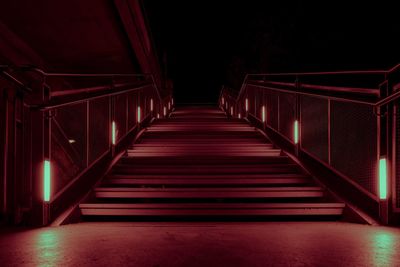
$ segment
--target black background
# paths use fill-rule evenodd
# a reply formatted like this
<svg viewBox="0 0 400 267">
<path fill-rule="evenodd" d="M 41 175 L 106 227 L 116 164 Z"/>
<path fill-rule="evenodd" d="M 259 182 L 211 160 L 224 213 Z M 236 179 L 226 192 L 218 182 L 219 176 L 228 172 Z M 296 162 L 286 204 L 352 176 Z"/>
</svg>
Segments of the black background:
<svg viewBox="0 0 400 267">
<path fill-rule="evenodd" d="M 174 82 L 174 92 L 178 103 L 193 102 L 216 102 L 222 83 L 238 90 L 246 72 L 328 71 L 362 69 L 387 69 L 400 62 L 400 19 L 395 2 L 375 1 L 326 1 L 215 1 L 144 0 L 144 6 L 160 60 L 165 63 L 167 74 Z"/>
</svg>

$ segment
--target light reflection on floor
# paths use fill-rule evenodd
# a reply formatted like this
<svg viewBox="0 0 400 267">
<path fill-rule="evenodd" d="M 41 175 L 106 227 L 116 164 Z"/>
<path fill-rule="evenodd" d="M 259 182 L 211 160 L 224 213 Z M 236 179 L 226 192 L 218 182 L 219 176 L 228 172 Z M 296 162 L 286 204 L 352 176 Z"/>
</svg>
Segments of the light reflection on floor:
<svg viewBox="0 0 400 267">
<path fill-rule="evenodd" d="M 87 223 L 14 232 L 0 230 L 0 266 L 134 266 L 208 266 L 332 266 L 336 267 L 347 266 L 400 266 L 400 229 L 333 222 L 271 222 L 269 223 Z"/>
<path fill-rule="evenodd" d="M 400 255 L 400 251 L 395 249 L 399 247 L 399 242 L 400 242 L 399 238 L 395 236 L 391 233 L 384 230 L 380 230 L 372 234 L 371 239 L 372 237 L 371 248 L 371 259 L 375 266 L 400 266 L 393 260 Z M 394 243 L 397 242 L 397 244 Z"/>
<path fill-rule="evenodd" d="M 59 238 L 60 233 L 58 233 L 56 229 L 47 228 L 49 229 L 42 231 L 38 231 L 36 237 L 36 242 L 35 247 L 37 248 L 37 252 L 36 256 L 37 258 L 37 262 L 41 264 L 38 266 L 57 266 L 61 264 L 60 259 L 60 254 L 62 253 L 60 241 L 60 236 Z"/>
</svg>

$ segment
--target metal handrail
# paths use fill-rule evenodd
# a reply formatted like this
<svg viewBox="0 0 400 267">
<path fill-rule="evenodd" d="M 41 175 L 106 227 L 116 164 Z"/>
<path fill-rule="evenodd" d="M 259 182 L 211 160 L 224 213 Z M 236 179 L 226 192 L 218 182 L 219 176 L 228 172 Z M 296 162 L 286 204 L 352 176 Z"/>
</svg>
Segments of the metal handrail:
<svg viewBox="0 0 400 267">
<path fill-rule="evenodd" d="M 110 92 L 106 92 L 89 95 L 87 95 L 78 99 L 70 100 L 59 101 L 59 103 L 50 103 L 35 105 L 33 105 L 29 106 L 33 109 L 36 109 L 41 111 L 45 111 L 74 104 L 76 104 L 92 100 L 109 96 L 113 96 L 121 94 L 140 90 L 150 85 L 150 84 L 142 86 L 133 88 Z"/>
<path fill-rule="evenodd" d="M 97 78 L 106 77 L 112 78 L 115 77 L 136 77 L 136 78 L 140 77 L 144 78 L 149 77 L 152 81 L 154 88 L 155 88 L 160 101 L 162 102 L 162 98 L 160 94 L 159 90 L 155 82 L 154 75 L 149 73 L 140 74 L 124 73 L 112 73 L 96 74 L 74 73 L 49 73 L 44 71 L 39 68 L 33 68 L 28 69 L 34 71 L 41 74 L 46 77 L 99 77 Z"/>
<path fill-rule="evenodd" d="M 379 89 L 371 88 L 349 87 L 337 86 L 333 86 L 319 85 L 313 84 L 299 83 L 298 85 L 300 89 L 302 88 L 307 89 L 323 91 L 331 92 L 346 93 L 367 94 L 371 94 L 371 95 L 379 97 Z M 267 81 L 258 81 L 258 79 L 256 85 L 264 85 L 264 84 L 290 87 L 294 89 L 296 89 L 296 83 L 285 82 Z"/>
<path fill-rule="evenodd" d="M 52 73 L 46 72 L 39 68 L 33 67 L 28 69 L 26 70 L 28 70 L 36 72 L 44 76 L 49 77 L 141 77 L 150 76 L 153 74 L 147 73 L 142 74 L 128 73 Z"/>
<path fill-rule="evenodd" d="M 26 86 L 23 82 L 19 80 L 6 71 L 8 68 L 9 70 L 9 66 L 5 65 L 0 65 L 0 74 L 1 74 L 8 80 L 15 83 L 16 84 L 24 90 L 24 91 L 31 92 L 33 91 L 30 87 Z"/>
<path fill-rule="evenodd" d="M 400 69 L 400 64 L 397 65 L 388 70 L 377 70 L 355 71 L 320 72 L 280 73 L 246 74 L 236 100 L 238 102 L 245 90 L 249 80 L 249 77 L 253 76 L 260 77 L 285 77 L 292 76 L 296 78 L 296 82 L 298 82 L 298 78 L 304 76 L 313 76 L 336 75 L 384 75 L 385 80 L 388 75 Z M 336 92 L 341 93 L 349 93 L 370 94 L 379 97 L 379 89 L 367 88 L 360 88 L 328 86 L 324 86 L 299 83 L 298 89 L 304 88 L 314 90 L 326 90 L 332 93 Z M 398 91 L 375 103 L 344 98 L 340 97 L 340 99 L 345 99 L 350 102 L 362 103 L 371 105 L 375 107 L 380 107 L 400 98 L 400 92 Z M 258 80 L 268 83 L 284 86 L 296 87 L 296 83 Z M 305 94 L 313 96 L 324 97 L 331 97 L 313 92 L 302 92 L 296 89 L 293 93 Z M 291 90 L 282 90 L 286 92 Z M 280 88 L 275 90 L 281 90 Z"/>
<path fill-rule="evenodd" d="M 301 72 L 295 73 L 297 72 L 289 73 L 259 73 L 249 74 L 247 75 L 256 76 L 313 76 L 334 75 L 353 75 L 374 74 L 378 75 L 383 74 L 388 74 L 392 73 L 398 69 L 400 69 L 400 64 L 397 64 L 397 65 L 387 70 L 372 70 L 350 71 L 339 71 L 317 72 Z"/>
<path fill-rule="evenodd" d="M 105 90 L 110 89 L 132 85 L 134 86 L 139 84 L 130 83 L 112 84 L 112 86 L 100 86 L 88 88 L 81 88 L 73 92 L 64 94 L 56 93 L 55 96 L 71 96 L 78 95 L 83 92 L 89 93 L 92 95 L 86 95 L 78 99 L 61 101 L 60 103 L 48 103 L 36 105 L 32 105 L 31 108 L 43 111 L 53 109 L 59 107 L 82 102 L 102 97 L 110 96 L 141 89 L 151 84 L 152 84 L 160 101 L 163 102 L 161 95 L 155 81 L 153 74 L 146 73 L 142 74 L 122 73 L 103 73 L 99 74 L 73 73 L 48 73 L 37 67 L 29 67 L 25 68 L 19 68 L 25 71 L 32 71 L 38 73 L 44 77 L 87 77 L 98 78 L 107 77 L 111 78 L 118 77 L 145 78 L 143 79 L 149 78 L 152 82 L 148 84 L 141 84 L 137 87 L 111 92 L 105 92 Z M 11 68 L 6 65 L 0 65 L 1 74 L 26 90 L 32 92 L 32 89 L 31 89 L 18 80 L 13 76 L 4 70 Z"/>
<path fill-rule="evenodd" d="M 400 98 L 400 90 L 399 90 L 394 93 L 386 97 L 379 101 L 374 104 L 374 107 L 378 108 L 382 106 L 386 105 Z"/>
</svg>

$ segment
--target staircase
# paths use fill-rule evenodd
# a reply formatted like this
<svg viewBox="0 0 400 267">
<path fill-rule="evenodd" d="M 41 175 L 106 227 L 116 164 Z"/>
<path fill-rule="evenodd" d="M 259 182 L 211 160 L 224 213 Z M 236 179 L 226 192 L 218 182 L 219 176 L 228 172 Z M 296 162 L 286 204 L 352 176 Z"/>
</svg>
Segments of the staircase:
<svg viewBox="0 0 400 267">
<path fill-rule="evenodd" d="M 157 120 L 145 131 L 137 142 L 131 146 L 100 185 L 94 189 L 93 196 L 88 203 L 79 204 L 83 219 L 92 220 L 105 219 L 118 220 L 122 219 L 173 218 L 232 218 L 299 219 L 338 220 L 342 214 L 345 205 L 341 203 L 332 203 L 322 188 L 316 185 L 311 177 L 303 172 L 301 168 L 280 150 L 273 145 L 258 131 L 243 120 L 228 118 L 217 108 L 194 107 L 177 109 L 169 119 Z"/>
</svg>

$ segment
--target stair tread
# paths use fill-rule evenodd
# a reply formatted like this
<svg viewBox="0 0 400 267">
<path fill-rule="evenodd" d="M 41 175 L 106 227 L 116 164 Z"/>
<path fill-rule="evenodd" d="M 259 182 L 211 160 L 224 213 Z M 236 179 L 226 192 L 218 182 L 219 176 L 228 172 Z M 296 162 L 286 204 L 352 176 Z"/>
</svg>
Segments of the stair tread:
<svg viewBox="0 0 400 267">
<path fill-rule="evenodd" d="M 281 174 L 230 174 L 229 175 L 215 174 L 211 175 L 207 174 L 184 174 L 186 175 L 180 174 L 155 174 L 157 175 L 151 174 L 109 174 L 108 179 L 116 178 L 123 179 L 130 179 L 128 178 L 137 179 L 211 179 L 209 180 L 216 179 L 228 179 L 232 180 L 239 179 L 269 179 L 274 178 L 278 179 L 291 178 L 310 178 L 310 176 L 303 174 L 291 174 L 285 173 Z"/>
<path fill-rule="evenodd" d="M 260 187 L 252 188 L 253 187 L 245 188 L 247 187 L 236 188 L 227 187 L 221 188 L 149 188 L 117 187 L 99 187 L 94 190 L 97 192 L 106 192 L 104 191 L 113 192 L 180 192 L 184 193 L 197 192 L 282 192 L 305 191 L 322 191 L 323 189 L 317 186 L 311 187 Z"/>
<path fill-rule="evenodd" d="M 140 209 L 154 208 L 161 209 L 189 209 L 187 208 L 196 209 L 222 209 L 255 208 L 259 209 L 268 208 L 273 208 L 277 209 L 282 208 L 344 208 L 346 204 L 342 203 L 151 203 L 153 204 L 145 203 L 141 204 L 133 203 L 86 203 L 78 205 L 82 208 L 114 208 L 129 209 L 133 208 Z"/>
<path fill-rule="evenodd" d="M 145 130 L 136 143 L 131 145 L 125 153 L 93 192 L 93 198 L 87 203 L 79 204 L 83 218 L 128 218 L 160 216 L 171 217 L 203 216 L 204 218 L 218 216 L 263 216 L 277 218 L 288 216 L 295 218 L 337 218 L 342 215 L 345 203 L 325 202 L 325 189 L 315 184 L 313 178 L 304 172 L 302 168 L 246 121 L 227 117 L 219 108 L 201 108 L 186 108 L 172 112 L 170 117 L 154 121 L 152 125 Z"/>
</svg>

